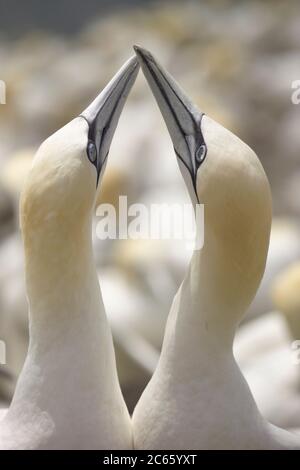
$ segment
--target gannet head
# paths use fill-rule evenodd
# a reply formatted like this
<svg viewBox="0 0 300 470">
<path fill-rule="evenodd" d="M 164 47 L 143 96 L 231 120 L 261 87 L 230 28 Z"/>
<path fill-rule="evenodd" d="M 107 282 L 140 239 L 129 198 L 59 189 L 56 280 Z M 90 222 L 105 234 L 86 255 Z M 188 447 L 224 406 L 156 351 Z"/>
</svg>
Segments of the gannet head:
<svg viewBox="0 0 300 470">
<path fill-rule="evenodd" d="M 199 202 L 204 204 L 205 224 L 204 250 L 209 259 L 207 266 L 207 275 L 209 279 L 209 271 L 215 264 L 224 265 L 223 275 L 220 268 L 220 287 L 224 292 L 224 296 L 220 296 L 224 305 L 227 299 L 232 306 L 232 297 L 237 294 L 234 286 L 241 289 L 245 283 L 245 296 L 241 295 L 242 305 L 238 308 L 244 308 L 251 300 L 257 288 L 264 270 L 267 253 L 271 223 L 271 199 L 268 181 L 260 161 L 252 150 L 234 134 L 198 110 L 167 71 L 161 66 L 149 52 L 135 45 L 135 49 L 144 73 L 164 118 L 171 137 L 181 172 L 186 183 L 193 204 Z M 213 283 L 217 282 L 215 271 Z"/>
<path fill-rule="evenodd" d="M 33 163 L 23 190 L 21 201 L 21 222 L 24 232 L 29 225 L 31 232 L 40 227 L 46 228 L 54 221 L 70 228 L 70 222 L 80 227 L 80 222 L 92 211 L 99 183 L 103 175 L 112 138 L 116 128 L 124 104 L 137 75 L 139 66 L 136 57 L 129 59 L 94 101 L 77 117 L 44 141 L 36 153 Z"/>
</svg>

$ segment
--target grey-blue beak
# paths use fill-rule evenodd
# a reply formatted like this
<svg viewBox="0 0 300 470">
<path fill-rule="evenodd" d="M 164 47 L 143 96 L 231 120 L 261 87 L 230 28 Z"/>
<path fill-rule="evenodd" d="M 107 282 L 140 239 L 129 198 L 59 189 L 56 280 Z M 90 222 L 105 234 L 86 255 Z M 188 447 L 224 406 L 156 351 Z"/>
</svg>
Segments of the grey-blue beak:
<svg viewBox="0 0 300 470">
<path fill-rule="evenodd" d="M 86 120 L 89 126 L 87 152 L 90 161 L 95 165 L 97 172 L 97 181 L 106 161 L 112 139 L 118 123 L 118 121 L 129 93 L 135 81 L 139 68 L 138 59 L 134 56 L 125 63 L 104 89 L 88 107 L 79 115 Z"/>
<path fill-rule="evenodd" d="M 196 184 L 197 170 L 206 157 L 207 149 L 201 129 L 201 122 L 203 115 L 185 94 L 170 74 L 158 63 L 150 52 L 138 46 L 133 46 L 145 76 L 161 111 L 171 137 L 176 155 L 181 162 L 187 169 L 191 177 L 193 186 L 197 197 Z"/>
</svg>

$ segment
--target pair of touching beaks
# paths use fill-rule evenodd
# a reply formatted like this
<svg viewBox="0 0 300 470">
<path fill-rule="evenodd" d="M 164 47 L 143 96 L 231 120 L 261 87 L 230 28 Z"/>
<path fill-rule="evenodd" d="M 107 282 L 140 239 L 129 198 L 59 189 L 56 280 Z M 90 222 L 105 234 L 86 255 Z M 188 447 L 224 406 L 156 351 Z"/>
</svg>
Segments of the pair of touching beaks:
<svg viewBox="0 0 300 470">
<path fill-rule="evenodd" d="M 198 168 L 205 158 L 207 151 L 206 145 L 201 130 L 201 121 L 203 115 L 189 99 L 169 73 L 155 60 L 151 53 L 140 47 L 134 46 L 136 54 L 125 63 L 100 94 L 87 108 L 80 116 L 87 121 L 89 128 L 88 135 L 87 154 L 89 159 L 96 166 L 98 180 L 101 172 L 105 165 L 111 142 L 114 133 L 125 102 L 138 74 L 140 65 L 161 111 L 173 143 L 175 152 L 179 160 L 187 169 L 196 194 L 196 177 Z"/>
</svg>

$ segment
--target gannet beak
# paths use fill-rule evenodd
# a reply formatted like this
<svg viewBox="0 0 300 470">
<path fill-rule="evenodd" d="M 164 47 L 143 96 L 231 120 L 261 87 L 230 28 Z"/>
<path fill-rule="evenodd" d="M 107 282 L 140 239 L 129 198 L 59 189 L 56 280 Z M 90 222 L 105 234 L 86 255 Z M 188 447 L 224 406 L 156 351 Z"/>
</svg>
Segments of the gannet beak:
<svg viewBox="0 0 300 470">
<path fill-rule="evenodd" d="M 164 119 L 171 137 L 176 155 L 187 169 L 191 177 L 193 186 L 197 197 L 196 184 L 197 170 L 205 158 L 207 151 L 206 145 L 201 130 L 201 122 L 203 114 L 190 100 L 173 78 L 154 58 L 150 52 L 138 46 L 133 46 L 143 70 L 144 74 L 155 97 Z"/>
<path fill-rule="evenodd" d="M 104 89 L 88 107 L 79 115 L 86 120 L 89 126 L 87 153 L 90 159 L 97 169 L 97 182 L 98 184 L 100 174 L 105 165 L 111 142 L 118 123 L 119 118 L 128 95 L 135 81 L 139 68 L 139 64 L 137 58 L 133 55 L 121 68 Z"/>
</svg>

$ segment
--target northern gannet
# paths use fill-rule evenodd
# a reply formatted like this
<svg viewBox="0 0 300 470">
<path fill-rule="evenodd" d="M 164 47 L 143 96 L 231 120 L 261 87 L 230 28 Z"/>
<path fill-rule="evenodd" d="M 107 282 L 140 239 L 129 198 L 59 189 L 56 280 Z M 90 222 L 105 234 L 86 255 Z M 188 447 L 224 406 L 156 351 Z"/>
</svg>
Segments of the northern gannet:
<svg viewBox="0 0 300 470">
<path fill-rule="evenodd" d="M 11 405 L 0 424 L 0 449 L 123 449 L 132 447 L 132 436 L 130 418 L 120 390 L 111 333 L 106 318 L 92 251 L 92 215 L 97 192 L 105 167 L 111 141 L 125 101 L 138 73 L 138 63 L 135 57 L 127 62 L 109 83 L 98 97 L 80 115 L 50 137 L 41 145 L 35 157 L 21 197 L 20 208 L 20 218 L 24 244 L 26 280 L 30 321 L 30 341 L 28 353 Z"/>
<path fill-rule="evenodd" d="M 261 416 L 248 386 L 233 357 L 232 346 L 236 328 L 244 312 L 254 296 L 264 271 L 268 247 L 271 222 L 271 195 L 268 181 L 261 164 L 254 152 L 236 136 L 197 109 L 167 72 L 158 64 L 150 53 L 141 48 L 135 47 L 146 78 L 157 101 L 170 133 L 180 168 L 186 183 L 193 205 L 199 201 L 205 205 L 204 248 L 194 251 L 187 273 L 174 299 L 168 319 L 159 363 L 133 414 L 134 447 L 139 449 L 271 449 L 300 448 L 300 440 L 292 434 L 270 424 Z"/>
</svg>

